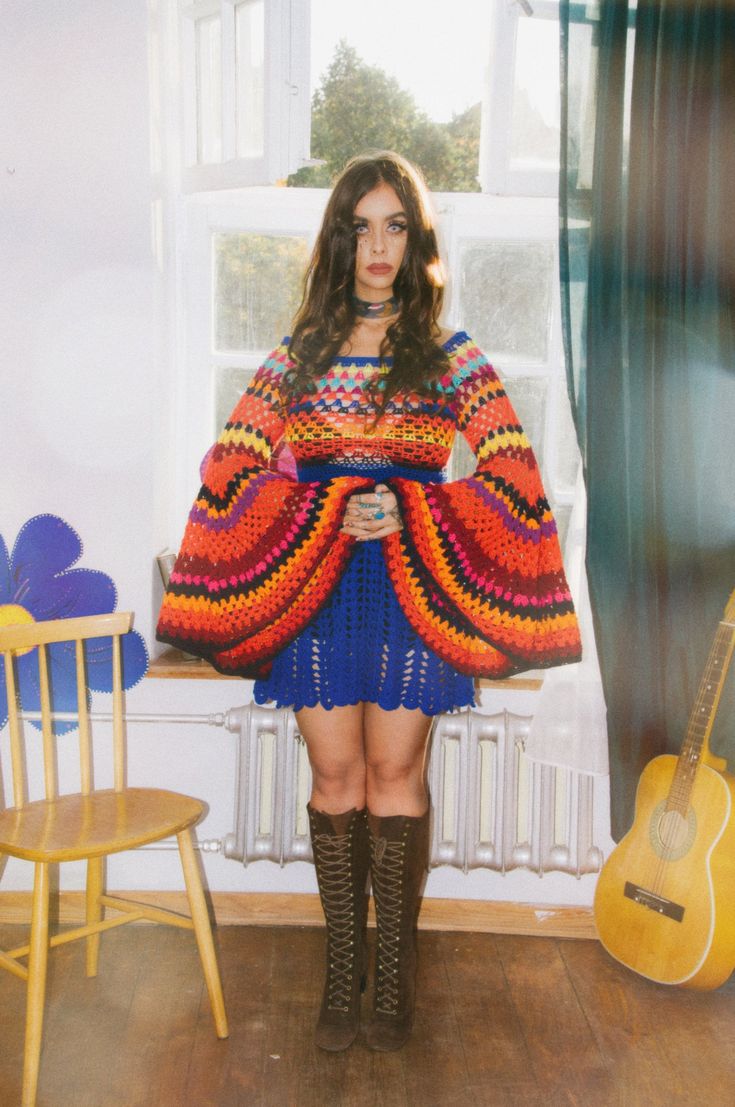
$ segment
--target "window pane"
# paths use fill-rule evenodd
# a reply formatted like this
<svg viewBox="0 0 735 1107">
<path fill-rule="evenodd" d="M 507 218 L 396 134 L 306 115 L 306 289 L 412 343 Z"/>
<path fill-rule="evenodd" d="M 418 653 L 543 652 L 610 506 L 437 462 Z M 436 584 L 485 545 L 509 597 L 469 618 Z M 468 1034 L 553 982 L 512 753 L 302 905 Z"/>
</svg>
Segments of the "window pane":
<svg viewBox="0 0 735 1107">
<path fill-rule="evenodd" d="M 214 435 L 218 434 L 224 426 L 254 374 L 255 370 L 241 367 L 218 367 L 215 371 L 214 385 L 215 389 L 215 422 Z"/>
<path fill-rule="evenodd" d="M 572 511 L 572 506 L 552 503 L 551 506 L 555 519 L 562 552 L 564 552 L 568 537 Z"/>
<path fill-rule="evenodd" d="M 212 430 L 212 440 L 218 436 L 233 412 L 240 398 L 250 382 L 255 372 L 253 368 L 219 366 L 214 368 L 214 426 Z M 269 465 L 296 479 L 296 466 L 294 457 L 284 440 L 277 445 Z"/>
<path fill-rule="evenodd" d="M 598 29 L 597 24 L 572 21 L 569 30 L 568 118 L 569 124 L 569 140 L 568 144 L 570 181 L 574 179 L 575 169 L 577 189 L 589 189 L 592 184 L 597 96 Z M 626 109 L 629 102 L 629 95 L 632 72 L 626 72 Z M 626 63 L 634 56 L 634 45 L 629 36 Z M 626 139 L 630 130 L 625 123 L 622 131 Z M 626 149 L 623 157 L 627 157 Z"/>
<path fill-rule="evenodd" d="M 421 167 L 431 188 L 436 191 L 479 191 L 479 158 L 481 111 L 490 47 L 493 0 L 453 0 L 450 14 L 440 8 L 428 12 L 425 0 L 371 0 L 370 6 L 341 0 L 314 0 L 311 6 L 312 156 L 324 160 L 325 165 L 301 170 L 290 178 L 290 184 L 311 187 L 327 187 L 351 155 L 367 149 L 395 149 Z"/>
<path fill-rule="evenodd" d="M 557 382 L 559 392 L 556 423 L 557 449 L 556 482 L 558 486 L 573 489 L 576 482 L 580 456 L 575 429 L 566 388 L 566 378 L 560 377 Z"/>
<path fill-rule="evenodd" d="M 530 442 L 540 466 L 543 466 L 544 444 L 544 432 L 546 420 L 547 378 L 502 375 L 511 402 Z"/>
<path fill-rule="evenodd" d="M 223 156 L 222 137 L 222 98 L 221 27 L 220 16 L 214 15 L 196 21 L 196 93 L 197 115 L 197 164 L 209 164 L 221 161 Z"/>
<path fill-rule="evenodd" d="M 460 315 L 465 328 L 486 353 L 497 359 L 502 367 L 503 363 L 545 363 L 547 359 L 554 270 L 553 248 L 550 243 L 465 240 L 461 248 L 459 281 Z"/>
<path fill-rule="evenodd" d="M 307 243 L 305 237 L 266 235 L 246 233 L 216 233 L 214 237 L 215 265 L 215 348 L 221 351 L 268 351 L 290 332 L 291 322 L 300 301 L 302 276 L 307 262 Z"/>
<path fill-rule="evenodd" d="M 476 461 L 473 453 L 462 434 L 457 434 L 455 439 L 448 466 L 448 480 L 459 480 L 472 474 L 476 468 Z"/>
<path fill-rule="evenodd" d="M 511 131 L 511 169 L 542 170 L 557 169 L 559 164 L 560 111 L 558 25 L 557 21 L 520 17 L 517 27 L 516 56 Z"/>
<path fill-rule="evenodd" d="M 547 382 L 545 378 L 504 377 L 504 383 L 517 415 L 532 445 L 539 464 L 543 464 L 544 429 L 546 417 Z M 476 469 L 476 459 L 462 435 L 456 436 L 449 464 L 449 479 L 456 480 L 470 475 Z"/>
<path fill-rule="evenodd" d="M 236 26 L 237 117 L 237 152 L 239 157 L 261 157 L 264 152 L 264 53 L 265 37 L 263 0 L 249 0 L 238 5 L 235 12 Z"/>
</svg>

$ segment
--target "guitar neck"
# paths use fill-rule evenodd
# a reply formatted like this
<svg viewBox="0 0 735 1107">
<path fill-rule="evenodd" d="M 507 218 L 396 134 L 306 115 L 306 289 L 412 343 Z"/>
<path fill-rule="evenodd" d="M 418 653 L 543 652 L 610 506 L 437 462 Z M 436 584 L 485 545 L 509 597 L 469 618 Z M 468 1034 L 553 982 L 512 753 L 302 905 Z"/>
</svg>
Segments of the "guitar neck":
<svg viewBox="0 0 735 1107">
<path fill-rule="evenodd" d="M 697 769 L 708 749 L 709 738 L 735 644 L 735 622 L 730 608 L 734 606 L 735 591 L 731 597 L 726 616 L 719 624 L 694 706 L 691 713 L 685 738 L 679 758 L 667 806 L 685 815 L 688 807 L 690 795 Z"/>
</svg>

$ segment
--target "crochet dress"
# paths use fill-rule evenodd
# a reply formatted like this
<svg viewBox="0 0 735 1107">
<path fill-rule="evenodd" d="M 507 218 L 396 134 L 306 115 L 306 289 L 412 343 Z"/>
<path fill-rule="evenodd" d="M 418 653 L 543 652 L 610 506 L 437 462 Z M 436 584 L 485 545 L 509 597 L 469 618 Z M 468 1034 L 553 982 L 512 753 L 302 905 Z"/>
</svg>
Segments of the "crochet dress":
<svg viewBox="0 0 735 1107">
<path fill-rule="evenodd" d="M 381 369 L 377 358 L 339 357 L 314 390 L 282 407 L 279 384 L 290 363 L 286 339 L 258 370 L 204 464 L 202 488 L 192 509 L 159 617 L 158 639 L 208 659 L 220 672 L 256 678 L 255 699 L 294 707 L 374 702 L 385 708 L 416 707 L 431 715 L 472 703 L 474 676 L 502 677 L 518 671 L 576 661 L 580 654 L 579 631 L 562 565 L 555 524 L 546 501 L 535 458 L 496 372 L 467 335 L 461 331 L 444 343 L 451 367 L 439 383 L 440 396 L 397 395 L 378 422 L 364 389 Z M 340 532 L 347 499 L 358 491 L 371 491 L 379 481 L 389 486 L 397 498 L 405 527 L 384 539 L 360 542 Z M 470 478 L 444 483 L 444 471 L 457 430 L 463 434 L 476 456 L 477 468 Z M 271 467 L 275 448 L 286 442 L 298 466 L 296 480 Z"/>
</svg>

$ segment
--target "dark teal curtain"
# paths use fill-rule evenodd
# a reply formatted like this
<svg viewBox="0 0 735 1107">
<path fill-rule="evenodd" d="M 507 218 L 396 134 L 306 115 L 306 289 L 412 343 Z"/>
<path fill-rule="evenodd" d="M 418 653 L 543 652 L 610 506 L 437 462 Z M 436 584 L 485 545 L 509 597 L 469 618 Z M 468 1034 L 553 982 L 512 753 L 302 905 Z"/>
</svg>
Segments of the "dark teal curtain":
<svg viewBox="0 0 735 1107">
<path fill-rule="evenodd" d="M 613 835 L 618 838 L 632 823 L 636 783 L 650 757 L 680 749 L 713 636 L 735 581 L 735 7 L 732 1 L 602 0 L 598 9 L 561 0 L 562 114 L 562 163 L 560 183 L 560 246 L 563 316 L 570 393 L 584 462 L 588 497 L 588 577 L 609 722 Z M 714 751 L 735 758 L 735 674 L 730 674 L 711 738 Z"/>
</svg>

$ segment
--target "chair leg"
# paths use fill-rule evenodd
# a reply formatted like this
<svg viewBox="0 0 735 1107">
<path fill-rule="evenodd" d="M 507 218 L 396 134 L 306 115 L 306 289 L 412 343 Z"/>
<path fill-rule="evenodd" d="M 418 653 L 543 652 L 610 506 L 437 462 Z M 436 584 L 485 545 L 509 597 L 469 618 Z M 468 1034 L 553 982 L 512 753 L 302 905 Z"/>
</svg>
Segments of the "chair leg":
<svg viewBox="0 0 735 1107">
<path fill-rule="evenodd" d="M 102 911 L 100 899 L 103 890 L 104 870 L 104 860 L 101 856 L 87 859 L 86 905 L 86 925 L 93 925 L 100 922 L 102 918 Z M 100 940 L 100 934 L 96 933 L 86 937 L 86 976 L 91 977 L 97 976 Z"/>
<path fill-rule="evenodd" d="M 191 914 L 201 961 L 213 1015 L 217 1037 L 222 1039 L 227 1038 L 229 1034 L 220 977 L 215 948 L 197 860 L 195 856 L 190 829 L 180 832 L 177 836 Z"/>
<path fill-rule="evenodd" d="M 22 1096 L 22 1107 L 34 1107 L 36 1100 L 42 1036 L 48 954 L 49 902 L 49 873 L 47 864 L 38 862 L 35 866 L 28 972 L 26 1024 Z"/>
</svg>

